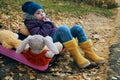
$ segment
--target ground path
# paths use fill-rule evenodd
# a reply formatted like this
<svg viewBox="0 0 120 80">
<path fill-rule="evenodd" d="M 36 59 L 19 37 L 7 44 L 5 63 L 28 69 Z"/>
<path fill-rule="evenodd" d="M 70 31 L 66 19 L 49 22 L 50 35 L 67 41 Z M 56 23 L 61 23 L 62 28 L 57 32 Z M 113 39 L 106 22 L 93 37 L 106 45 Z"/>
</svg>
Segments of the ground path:
<svg viewBox="0 0 120 80">
<path fill-rule="evenodd" d="M 108 80 L 120 80 L 120 7 L 117 8 L 118 12 L 116 18 L 116 23 L 115 21 L 116 25 L 115 24 L 116 28 L 116 33 L 115 31 L 116 34 L 113 38 L 113 40 L 116 41 L 112 44 L 114 45 L 111 45 L 109 49 L 110 49 L 110 53 L 109 62 L 110 70 L 108 72 Z M 118 0 L 118 4 L 120 5 L 120 0 Z"/>
</svg>

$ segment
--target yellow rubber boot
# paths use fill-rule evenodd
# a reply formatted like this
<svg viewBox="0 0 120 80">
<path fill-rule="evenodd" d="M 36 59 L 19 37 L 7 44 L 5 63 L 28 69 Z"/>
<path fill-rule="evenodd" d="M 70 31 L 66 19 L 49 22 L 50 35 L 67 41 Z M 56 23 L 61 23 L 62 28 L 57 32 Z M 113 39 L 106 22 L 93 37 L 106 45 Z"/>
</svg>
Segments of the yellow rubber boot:
<svg viewBox="0 0 120 80">
<path fill-rule="evenodd" d="M 90 62 L 80 54 L 78 47 L 78 45 L 75 39 L 73 37 L 73 39 L 67 42 L 63 43 L 64 47 L 70 52 L 73 58 L 78 65 L 79 67 L 83 68 L 88 66 L 89 64 L 90 66 Z"/>
<path fill-rule="evenodd" d="M 87 40 L 86 42 L 79 43 L 79 45 L 85 53 L 85 57 L 86 57 L 92 60 L 97 63 L 104 63 L 105 61 L 105 59 L 101 57 L 96 54 L 92 47 L 93 45 L 91 40 Z"/>
</svg>

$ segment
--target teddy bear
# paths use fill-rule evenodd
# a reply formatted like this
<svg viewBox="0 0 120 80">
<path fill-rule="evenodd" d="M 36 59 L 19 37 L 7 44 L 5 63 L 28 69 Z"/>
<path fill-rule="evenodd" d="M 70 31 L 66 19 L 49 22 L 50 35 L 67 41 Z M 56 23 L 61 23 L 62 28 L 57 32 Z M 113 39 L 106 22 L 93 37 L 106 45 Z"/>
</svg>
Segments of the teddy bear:
<svg viewBox="0 0 120 80">
<path fill-rule="evenodd" d="M 18 39 L 18 35 L 15 33 L 9 30 L 1 29 L 0 30 L 0 42 L 2 46 L 8 49 L 10 49 L 15 48 L 15 49 L 20 45 L 22 41 Z"/>
<path fill-rule="evenodd" d="M 19 33 L 24 34 L 22 35 L 28 36 L 30 34 L 27 28 L 23 23 L 22 26 L 19 27 Z"/>
<path fill-rule="evenodd" d="M 59 54 L 59 53 L 62 49 L 63 47 L 61 43 L 59 42 L 53 43 L 52 38 L 49 36 L 44 37 L 40 35 L 29 35 L 26 39 L 25 38 L 16 50 L 16 53 L 22 53 L 25 58 L 30 62 L 33 64 L 41 66 L 45 66 L 45 65 L 50 63 L 50 62 L 54 56 L 54 55 Z M 26 46 L 30 46 L 29 47 L 25 49 Z"/>
</svg>

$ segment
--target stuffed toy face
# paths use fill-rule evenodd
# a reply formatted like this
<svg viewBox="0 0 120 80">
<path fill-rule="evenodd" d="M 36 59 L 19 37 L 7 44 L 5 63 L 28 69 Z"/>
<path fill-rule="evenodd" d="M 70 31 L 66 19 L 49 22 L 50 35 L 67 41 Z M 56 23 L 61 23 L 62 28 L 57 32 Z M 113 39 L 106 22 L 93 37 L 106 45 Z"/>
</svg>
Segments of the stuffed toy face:
<svg viewBox="0 0 120 80">
<path fill-rule="evenodd" d="M 35 50 L 40 51 L 44 48 L 45 44 L 44 40 L 42 36 L 34 35 L 36 36 L 32 36 L 30 37 L 29 35 L 29 39 L 28 43 L 31 49 L 35 51 Z"/>
<path fill-rule="evenodd" d="M 59 53 L 59 51 L 58 51 L 57 47 L 54 44 L 53 42 L 52 39 L 50 39 L 50 37 L 47 36 L 47 37 L 44 37 L 40 35 L 33 35 L 33 36 L 29 36 L 25 40 L 24 39 L 20 46 L 17 48 L 16 53 L 21 53 L 24 50 L 27 44 L 29 45 L 30 48 L 30 47 L 33 54 L 39 54 L 43 49 L 46 45 L 50 51 L 51 50 L 53 53 Z M 49 38 L 49 39 L 48 39 Z"/>
</svg>

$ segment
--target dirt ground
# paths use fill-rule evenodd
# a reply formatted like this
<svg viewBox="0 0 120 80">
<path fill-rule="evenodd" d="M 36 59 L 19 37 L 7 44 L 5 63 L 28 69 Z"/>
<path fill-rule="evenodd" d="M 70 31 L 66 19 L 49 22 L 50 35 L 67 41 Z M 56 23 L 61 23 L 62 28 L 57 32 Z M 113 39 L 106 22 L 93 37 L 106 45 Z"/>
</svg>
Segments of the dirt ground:
<svg viewBox="0 0 120 80">
<path fill-rule="evenodd" d="M 69 53 L 70 52 L 66 52 L 62 55 L 59 58 L 56 62 L 54 66 L 50 67 L 47 71 L 43 72 L 38 71 L 28 67 L 28 66 L 22 64 L 8 58 L 4 56 L 0 55 L 0 76 L 1 80 L 106 80 L 107 78 L 107 71 L 109 68 L 108 64 L 109 52 L 109 46 L 115 42 L 117 41 L 112 38 L 114 38 L 116 34 L 115 31 L 115 27 L 117 26 L 118 20 L 118 15 L 114 16 L 110 18 L 101 15 L 97 15 L 93 13 L 92 13 L 85 16 L 81 16 L 75 17 L 74 16 L 66 17 L 58 15 L 59 16 L 51 15 L 52 19 L 57 26 L 64 25 L 66 25 L 70 27 L 70 29 L 73 25 L 78 24 L 80 24 L 85 30 L 85 31 L 89 38 L 93 41 L 94 47 L 94 49 L 98 55 L 104 57 L 106 60 L 107 61 L 103 64 L 95 64 L 93 61 L 92 64 L 90 66 L 84 69 L 79 68 L 74 62 L 72 58 Z M 85 54 L 81 51 L 80 49 L 81 53 Z M 115 11 L 117 11 L 116 9 Z"/>
<path fill-rule="evenodd" d="M 110 47 L 109 46 L 110 51 L 109 60 L 109 67 L 110 67 L 108 71 L 108 79 L 106 80 L 112 80 L 117 79 L 115 80 L 120 80 L 120 68 L 119 70 L 120 66 L 120 54 L 119 56 L 120 51 L 119 53 L 120 47 L 120 14 L 119 16 L 120 12 L 120 8 L 118 8 L 118 15 L 116 16 L 115 25 L 116 25 L 115 36 L 113 37 L 113 41 L 114 41 Z M 118 2 L 120 6 L 120 1 L 118 1 Z"/>
<path fill-rule="evenodd" d="M 86 33 L 91 40 L 92 38 L 92 40 L 94 44 L 94 48 L 97 54 L 100 56 L 104 57 L 106 59 L 106 63 L 102 65 L 100 65 L 93 67 L 88 70 L 84 69 L 79 69 L 81 73 L 79 74 L 82 74 L 78 76 L 83 77 L 79 79 L 82 80 L 90 80 L 88 79 L 93 80 L 106 80 L 107 78 L 107 70 L 110 68 L 106 65 L 108 64 L 107 61 L 109 57 L 109 46 L 115 41 L 112 41 L 115 34 L 114 32 L 115 30 L 115 17 L 109 18 L 107 18 L 101 15 L 89 14 L 89 15 L 76 18 L 60 18 L 63 20 L 57 21 L 59 20 L 55 20 L 58 26 L 62 24 L 65 24 L 69 26 L 70 27 L 71 27 L 75 24 L 81 24 L 85 30 L 86 32 Z M 74 75 L 71 75 L 69 76 L 74 78 L 76 75 L 77 79 L 78 74 Z M 74 70 L 73 68 L 73 73 L 76 69 Z M 77 72 L 79 73 L 78 69 Z M 60 22 L 63 21 L 65 22 Z M 71 78 L 70 80 L 72 80 Z"/>
</svg>

